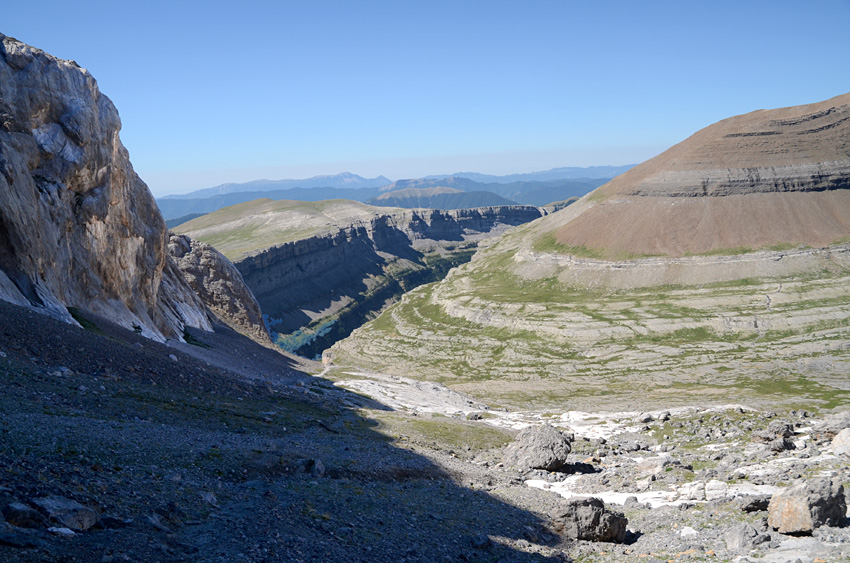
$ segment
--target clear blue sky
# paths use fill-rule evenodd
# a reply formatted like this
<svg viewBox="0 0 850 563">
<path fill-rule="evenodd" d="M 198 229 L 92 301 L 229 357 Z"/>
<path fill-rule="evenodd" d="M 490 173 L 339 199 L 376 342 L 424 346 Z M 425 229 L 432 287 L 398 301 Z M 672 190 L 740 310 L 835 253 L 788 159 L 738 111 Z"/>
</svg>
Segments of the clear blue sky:
<svg viewBox="0 0 850 563">
<path fill-rule="evenodd" d="M 136 169 L 156 195 L 193 190 L 227 182 L 266 178 L 292 178 L 349 171 L 365 176 L 385 175 L 393 179 L 462 171 L 502 174 L 569 166 L 623 164 L 645 160 L 716 120 L 753 110 L 814 102 L 850 91 L 850 0 L 816 1 L 548 1 L 296 1 L 188 2 L 8 1 L 0 12 L 0 31 L 88 68 L 117 107 L 123 120 L 122 137 Z"/>
</svg>

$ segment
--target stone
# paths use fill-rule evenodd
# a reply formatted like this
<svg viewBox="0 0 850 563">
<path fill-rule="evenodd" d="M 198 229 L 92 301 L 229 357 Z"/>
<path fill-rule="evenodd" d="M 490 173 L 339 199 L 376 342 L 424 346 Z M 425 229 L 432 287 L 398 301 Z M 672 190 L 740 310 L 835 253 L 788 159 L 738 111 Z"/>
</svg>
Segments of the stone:
<svg viewBox="0 0 850 563">
<path fill-rule="evenodd" d="M 33 499 L 32 503 L 37 506 L 40 511 L 52 521 L 58 522 L 64 526 L 73 530 L 82 531 L 89 529 L 97 523 L 100 518 L 100 514 L 96 511 L 75 501 L 63 497 L 55 496 L 38 498 Z"/>
<path fill-rule="evenodd" d="M 698 536 L 699 532 L 695 529 L 689 526 L 686 526 L 679 530 L 679 536 L 683 538 L 693 538 Z"/>
<path fill-rule="evenodd" d="M 705 499 L 709 501 L 724 499 L 728 493 L 728 486 L 725 482 L 717 480 L 712 480 L 705 484 Z"/>
<path fill-rule="evenodd" d="M 608 510 L 601 499 L 591 497 L 571 499 L 563 503 L 553 511 L 551 515 L 555 528 L 565 536 L 572 539 L 603 542 L 624 543 L 628 522 L 627 518 L 621 513 Z"/>
<path fill-rule="evenodd" d="M 74 537 L 76 534 L 74 531 L 66 527 L 49 527 L 48 532 L 61 537 L 68 538 Z"/>
<path fill-rule="evenodd" d="M 745 523 L 741 523 L 728 529 L 723 536 L 725 542 L 728 550 L 737 553 L 751 549 L 755 543 L 755 539 L 759 536 L 759 532 L 749 524 Z"/>
<path fill-rule="evenodd" d="M 844 522 L 846 511 L 846 503 L 842 484 L 837 480 L 821 478 L 802 482 L 774 495 L 768 505 L 768 526 L 784 534 L 810 535 L 815 528 L 822 526 L 841 526 Z"/>
<path fill-rule="evenodd" d="M 321 460 L 317 459 L 318 460 L 312 460 L 309 465 L 309 472 L 312 477 L 323 477 L 326 473 L 326 468 Z"/>
<path fill-rule="evenodd" d="M 741 510 L 748 513 L 763 511 L 767 511 L 771 497 L 771 495 L 748 495 L 740 498 L 738 502 Z"/>
<path fill-rule="evenodd" d="M 833 453 L 838 456 L 850 456 L 850 428 L 845 428 L 836 434 L 832 441 L 832 445 Z"/>
<path fill-rule="evenodd" d="M 571 444 L 575 435 L 570 431 L 564 432 L 548 424 L 541 426 L 531 426 L 521 431 L 513 442 L 507 446 L 503 460 L 504 465 L 523 471 L 538 469 L 549 471 L 557 471 L 563 468 L 567 462 L 567 458 L 571 450 Z"/>
<path fill-rule="evenodd" d="M 702 501 L 706 500 L 706 490 L 705 483 L 696 480 L 695 482 L 683 484 L 678 489 L 679 499 L 687 500 Z"/>
<path fill-rule="evenodd" d="M 20 502 L 12 502 L 3 508 L 2 513 L 7 523 L 14 526 L 22 528 L 42 528 L 46 523 L 45 517 L 40 513 L 34 509 Z"/>
</svg>

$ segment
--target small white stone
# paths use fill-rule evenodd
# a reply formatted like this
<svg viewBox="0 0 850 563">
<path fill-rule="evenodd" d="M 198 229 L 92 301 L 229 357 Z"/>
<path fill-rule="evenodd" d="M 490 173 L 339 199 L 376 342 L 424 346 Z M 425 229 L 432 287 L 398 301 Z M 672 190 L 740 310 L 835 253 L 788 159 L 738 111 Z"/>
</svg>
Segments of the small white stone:
<svg viewBox="0 0 850 563">
<path fill-rule="evenodd" d="M 73 537 L 77 534 L 72 530 L 65 527 L 48 527 L 48 532 L 58 536 L 68 538 Z"/>
<path fill-rule="evenodd" d="M 679 531 L 679 535 L 683 538 L 691 538 L 699 535 L 698 531 L 692 527 L 686 526 Z"/>
</svg>

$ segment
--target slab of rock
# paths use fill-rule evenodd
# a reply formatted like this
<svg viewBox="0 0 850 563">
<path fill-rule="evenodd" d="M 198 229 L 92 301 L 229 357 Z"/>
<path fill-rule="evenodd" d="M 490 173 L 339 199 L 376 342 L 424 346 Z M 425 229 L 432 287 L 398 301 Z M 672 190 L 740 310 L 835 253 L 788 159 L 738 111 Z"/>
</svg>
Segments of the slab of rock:
<svg viewBox="0 0 850 563">
<path fill-rule="evenodd" d="M 845 428 L 836 434 L 832 441 L 832 445 L 833 453 L 838 456 L 850 456 L 850 428 Z"/>
<path fill-rule="evenodd" d="M 20 502 L 12 502 L 3 508 L 2 513 L 7 523 L 13 526 L 24 528 L 42 528 L 46 523 L 46 519 L 36 510 Z"/>
<path fill-rule="evenodd" d="M 773 496 L 768 507 L 768 525 L 781 533 L 787 534 L 810 535 L 815 528 L 822 526 L 839 526 L 843 524 L 846 512 L 846 504 L 843 487 L 839 481 L 828 479 L 815 479 L 801 483 Z"/>
<path fill-rule="evenodd" d="M 100 514 L 96 511 L 75 501 L 65 498 L 57 496 L 49 496 L 51 497 L 36 498 L 31 502 L 38 507 L 41 512 L 51 520 L 59 523 L 66 527 L 76 531 L 83 531 L 88 529 L 95 525 L 100 518 Z"/>
<path fill-rule="evenodd" d="M 515 468 L 521 471 L 527 471 L 538 469 L 549 471 L 557 471 L 563 468 L 567 462 L 567 458 L 571 450 L 571 444 L 575 435 L 570 431 L 564 432 L 550 425 L 545 425 L 540 427 L 532 426 L 521 431 L 514 442 L 507 446 L 503 461 L 506 466 Z"/>
<path fill-rule="evenodd" d="M 605 506 L 603 501 L 597 498 L 575 498 L 565 502 L 553 511 L 551 515 L 555 528 L 565 536 L 573 539 L 604 542 L 624 543 L 628 521 L 622 513 L 610 511 Z"/>
</svg>

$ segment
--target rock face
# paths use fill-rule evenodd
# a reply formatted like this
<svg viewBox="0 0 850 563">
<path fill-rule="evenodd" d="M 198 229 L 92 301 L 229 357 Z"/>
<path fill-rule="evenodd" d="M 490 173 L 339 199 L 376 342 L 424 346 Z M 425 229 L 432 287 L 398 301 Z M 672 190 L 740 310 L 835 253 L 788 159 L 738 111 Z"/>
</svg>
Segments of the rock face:
<svg viewBox="0 0 850 563">
<path fill-rule="evenodd" d="M 755 249 L 787 244 L 822 247 L 847 237 L 850 225 L 850 93 L 820 103 L 770 110 L 762 110 L 725 119 L 702 130 L 658 156 L 622 174 L 587 197 L 583 211 L 554 231 L 555 240 L 569 248 L 587 248 L 609 258 L 625 255 L 658 255 L 677 256 L 746 248 Z"/>
<path fill-rule="evenodd" d="M 840 526 L 845 519 L 846 505 L 843 486 L 837 480 L 823 479 L 815 479 L 794 486 L 783 492 L 773 496 L 768 507 L 769 516 L 768 525 L 781 533 L 792 534 L 810 535 L 815 528 L 822 526 Z"/>
<path fill-rule="evenodd" d="M 210 245 L 191 240 L 186 235 L 171 235 L 168 246 L 169 254 L 190 286 L 209 310 L 228 326 L 262 344 L 272 344 L 265 326 L 259 305 L 251 292 L 245 284 L 240 273 L 230 261 Z"/>
<path fill-rule="evenodd" d="M 336 201 L 315 203 L 257 201 L 226 209 L 180 226 L 195 240 L 207 239 L 229 255 L 270 321 L 270 330 L 285 337 L 276 341 L 287 350 L 308 356 L 317 355 L 404 293 L 422 284 L 440 280 L 450 268 L 469 260 L 478 242 L 504 233 L 511 227 L 528 222 L 545 214 L 540 208 L 529 206 L 509 206 L 454 210 L 389 210 L 351 202 Z M 251 241 L 240 240 L 239 232 L 257 227 Z M 309 237 L 299 234 L 317 232 Z M 257 241 L 265 241 L 257 248 Z"/>
<path fill-rule="evenodd" d="M 565 502 L 558 508 L 553 511 L 551 516 L 556 528 L 565 536 L 572 539 L 603 542 L 624 543 L 628 521 L 623 514 L 606 509 L 603 501 L 597 498 L 576 498 Z"/>
<path fill-rule="evenodd" d="M 67 307 L 75 307 L 91 311 L 156 339 L 180 338 L 185 325 L 211 330 L 204 308 L 167 257 L 165 225 L 145 184 L 135 174 L 119 137 L 120 121 L 113 103 L 99 91 L 93 76 L 73 62 L 62 60 L 0 34 L 0 298 L 73 322 Z"/>
<path fill-rule="evenodd" d="M 531 426 L 521 431 L 514 442 L 505 449 L 504 464 L 522 471 L 527 471 L 538 469 L 549 471 L 559 471 L 566 463 L 574 436 L 571 432 L 563 432 L 549 425 Z"/>
</svg>

